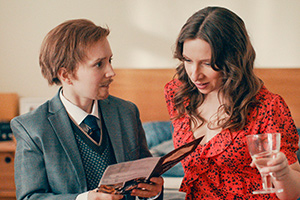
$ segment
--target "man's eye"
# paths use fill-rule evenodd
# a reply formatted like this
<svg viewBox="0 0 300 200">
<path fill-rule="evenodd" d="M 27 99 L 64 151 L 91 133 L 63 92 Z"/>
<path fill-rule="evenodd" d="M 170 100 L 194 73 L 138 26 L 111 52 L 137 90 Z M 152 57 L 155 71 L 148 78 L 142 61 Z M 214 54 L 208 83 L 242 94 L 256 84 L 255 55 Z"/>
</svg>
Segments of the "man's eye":
<svg viewBox="0 0 300 200">
<path fill-rule="evenodd" d="M 99 67 L 103 66 L 102 65 L 102 62 L 98 62 L 97 65 Z"/>
</svg>

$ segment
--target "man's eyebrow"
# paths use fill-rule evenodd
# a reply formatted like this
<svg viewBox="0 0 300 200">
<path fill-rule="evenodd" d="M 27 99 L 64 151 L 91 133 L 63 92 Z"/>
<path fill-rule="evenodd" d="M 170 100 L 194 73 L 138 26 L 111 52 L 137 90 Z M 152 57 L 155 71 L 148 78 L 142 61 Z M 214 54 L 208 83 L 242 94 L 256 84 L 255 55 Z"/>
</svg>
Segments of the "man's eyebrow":
<svg viewBox="0 0 300 200">
<path fill-rule="evenodd" d="M 93 61 L 94 64 L 96 64 L 100 62 L 105 59 L 107 58 L 105 57 L 101 57 L 103 58 L 98 58 Z"/>
</svg>

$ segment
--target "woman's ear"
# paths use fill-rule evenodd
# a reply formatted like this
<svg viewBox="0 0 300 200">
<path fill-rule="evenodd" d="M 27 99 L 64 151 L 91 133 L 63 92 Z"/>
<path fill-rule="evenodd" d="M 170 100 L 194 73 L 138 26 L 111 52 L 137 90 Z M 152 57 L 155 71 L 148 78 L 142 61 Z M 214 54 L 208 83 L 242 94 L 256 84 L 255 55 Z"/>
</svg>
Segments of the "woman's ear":
<svg viewBox="0 0 300 200">
<path fill-rule="evenodd" d="M 61 82 L 69 85 L 72 85 L 72 78 L 71 80 L 72 75 L 69 73 L 68 72 L 66 69 L 67 68 L 63 68 L 63 67 L 59 69 L 57 75 L 58 73 L 58 76 Z"/>
</svg>

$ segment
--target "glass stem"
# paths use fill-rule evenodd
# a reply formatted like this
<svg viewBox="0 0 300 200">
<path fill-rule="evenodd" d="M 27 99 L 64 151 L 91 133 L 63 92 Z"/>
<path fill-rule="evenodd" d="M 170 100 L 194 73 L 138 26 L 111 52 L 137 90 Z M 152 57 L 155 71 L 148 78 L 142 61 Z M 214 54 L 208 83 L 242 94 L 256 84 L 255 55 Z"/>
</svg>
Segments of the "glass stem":
<svg viewBox="0 0 300 200">
<path fill-rule="evenodd" d="M 262 177 L 262 181 L 263 189 L 271 189 L 272 187 L 272 176 L 268 174 L 266 175 L 267 174 L 262 174 L 261 177 Z"/>
</svg>

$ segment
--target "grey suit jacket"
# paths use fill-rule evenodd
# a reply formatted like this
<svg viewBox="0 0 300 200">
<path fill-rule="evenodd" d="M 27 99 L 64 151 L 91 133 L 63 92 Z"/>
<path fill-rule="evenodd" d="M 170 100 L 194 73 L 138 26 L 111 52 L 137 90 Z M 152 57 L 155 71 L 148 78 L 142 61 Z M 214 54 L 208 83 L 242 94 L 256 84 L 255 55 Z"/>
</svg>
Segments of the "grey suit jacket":
<svg viewBox="0 0 300 200">
<path fill-rule="evenodd" d="M 83 166 L 80 155 L 68 115 L 63 105 L 60 100 L 58 93 L 57 95 L 33 111 L 15 118 L 11 122 L 11 126 L 14 135 L 17 141 L 17 145 L 15 155 L 15 178 L 17 199 L 57 199 L 61 200 L 68 199 L 75 199 L 77 195 L 87 191 L 86 179 Z M 109 95 L 108 99 L 98 101 L 99 102 L 106 127 L 113 147 L 117 162 L 128 161 L 151 156 L 147 146 L 137 107 L 132 103 Z"/>
</svg>

